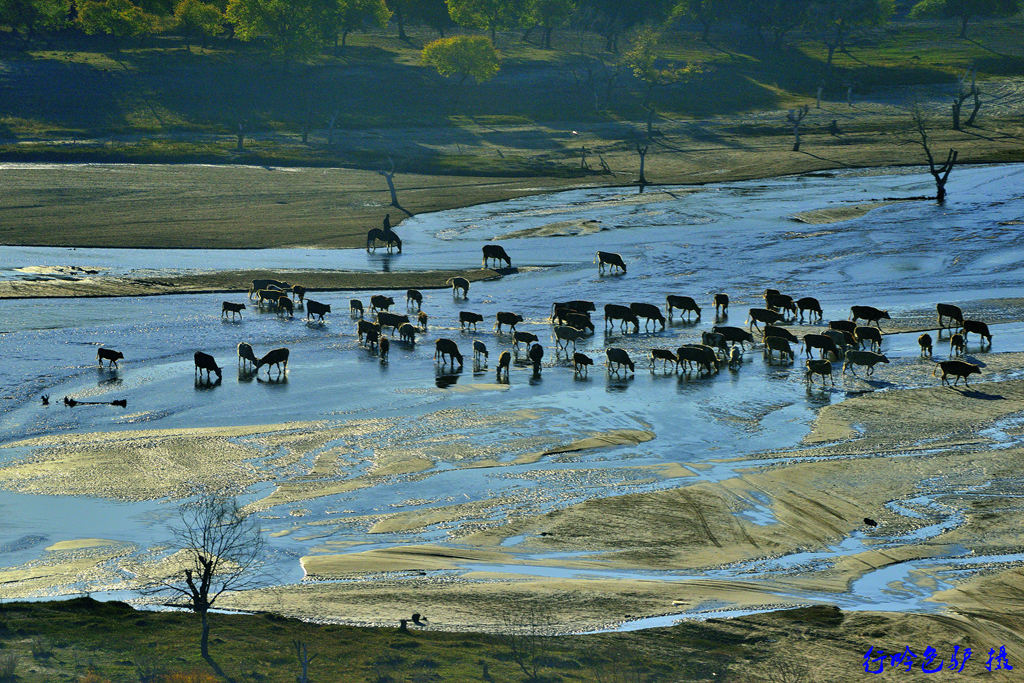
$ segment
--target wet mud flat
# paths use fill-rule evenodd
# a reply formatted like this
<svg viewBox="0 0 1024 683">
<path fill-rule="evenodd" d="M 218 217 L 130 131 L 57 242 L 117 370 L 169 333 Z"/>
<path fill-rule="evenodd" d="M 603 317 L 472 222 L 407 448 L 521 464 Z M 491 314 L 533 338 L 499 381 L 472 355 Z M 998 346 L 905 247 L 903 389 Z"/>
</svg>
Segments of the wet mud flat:
<svg viewBox="0 0 1024 683">
<path fill-rule="evenodd" d="M 324 296 L 336 311 L 323 326 L 254 312 L 240 321 L 218 321 L 220 297 L 206 294 L 82 301 L 67 309 L 59 301 L 3 302 L 10 331 L 2 340 L 13 363 L 0 371 L 7 386 L 0 479 L 11 539 L 46 537 L 4 552 L 8 572 L 52 565 L 53 580 L 5 582 L 5 597 L 62 595 L 83 590 L 132 591 L 131 573 L 161 561 L 162 529 L 197 482 L 237 493 L 265 525 L 276 575 L 265 588 L 230 597 L 231 606 L 346 623 L 393 625 L 415 611 L 430 615 L 430 628 L 500 630 L 510 609 L 534 609 L 553 633 L 629 628 L 791 606 L 833 603 L 848 612 L 919 612 L 966 623 L 993 642 L 1015 615 L 1010 604 L 989 601 L 1012 590 L 1021 565 L 1019 467 L 1024 435 L 1024 326 L 1013 284 L 1024 259 L 1001 228 L 981 224 L 972 198 L 945 220 L 920 205 L 890 205 L 829 226 L 833 234 L 787 239 L 798 206 L 787 206 L 782 187 L 721 189 L 744 196 L 704 223 L 694 219 L 689 197 L 613 203 L 599 233 L 518 238 L 537 251 L 508 249 L 528 269 L 498 281 L 473 283 L 468 301 L 441 290 L 424 293 L 431 323 L 417 345 L 394 345 L 387 365 L 356 341 L 345 290 Z M 755 344 L 740 367 L 708 377 L 649 368 L 647 352 L 699 340 L 714 316 L 634 334 L 599 327 L 579 348 L 599 360 L 606 345 L 623 346 L 638 362 L 635 374 L 609 373 L 598 365 L 584 378 L 548 342 L 551 299 L 660 302 L 666 293 L 732 292 L 731 324 L 739 326 L 768 283 L 819 296 L 829 319 L 845 318 L 854 302 L 889 306 L 882 349 L 891 360 L 870 377 L 835 372 L 835 385 L 807 384 L 801 364 L 767 364 Z M 501 234 L 515 213 L 548 224 L 588 203 L 556 196 L 555 207 L 485 208 L 443 220 L 443 238 L 427 224 L 409 239 L 431 259 L 462 268 L 478 258 L 481 235 Z M 968 387 L 939 387 L 933 361 L 919 357 L 917 331 L 933 329 L 934 301 L 950 301 L 993 324 L 993 348 L 969 341 L 966 357 L 985 365 Z M 494 357 L 512 341 L 488 328 L 496 310 L 519 310 L 547 347 L 540 378 L 514 363 L 508 384 L 496 382 Z M 955 224 L 963 259 L 990 264 L 987 273 L 947 260 L 940 289 L 931 262 L 905 255 L 931 241 L 939 219 Z M 231 367 L 235 342 L 245 339 L 261 350 L 289 345 L 294 356 L 283 378 Z M 433 340 L 450 336 L 465 350 L 478 338 L 491 348 L 490 361 L 458 370 L 432 364 Z M 733 251 L 728 267 L 705 256 L 722 248 L 708 226 L 729 221 L 726 209 L 737 212 L 738 234 L 758 247 Z M 39 408 L 38 393 L 98 398 L 127 397 L 125 411 Z M 595 236 L 621 250 L 631 265 L 626 276 L 600 276 L 592 263 Z M 226 366 L 223 382 L 188 381 L 193 349 L 207 349 Z M 121 370 L 98 369 L 91 362 L 100 343 L 130 350 Z M 747 208 L 770 196 L 777 204 L 769 228 L 745 227 Z M 881 256 L 870 274 L 853 245 L 868 238 Z M 463 309 L 487 315 L 479 331 L 461 330 L 457 318 Z M 791 326 L 798 333 L 822 330 L 817 323 Z M 948 345 L 936 344 L 935 360 L 948 358 Z"/>
</svg>

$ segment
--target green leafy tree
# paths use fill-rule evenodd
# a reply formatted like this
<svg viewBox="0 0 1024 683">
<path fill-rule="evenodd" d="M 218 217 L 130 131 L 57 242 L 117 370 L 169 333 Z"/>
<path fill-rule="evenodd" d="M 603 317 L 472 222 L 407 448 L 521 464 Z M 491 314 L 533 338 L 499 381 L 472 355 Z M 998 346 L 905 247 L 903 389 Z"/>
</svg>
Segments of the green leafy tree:
<svg viewBox="0 0 1024 683">
<path fill-rule="evenodd" d="M 186 41 L 186 49 L 190 49 L 192 37 L 199 35 L 202 47 L 206 46 L 207 39 L 217 34 L 222 30 L 224 22 L 224 15 L 216 6 L 199 0 L 180 0 L 175 8 L 174 13 L 178 28 L 182 31 Z"/>
<path fill-rule="evenodd" d="M 252 41 L 262 37 L 266 39 L 268 47 L 273 54 L 290 59 L 305 59 L 317 53 L 324 43 L 325 27 L 331 25 L 331 18 L 335 10 L 336 0 L 229 0 L 225 15 L 235 26 L 235 33 L 241 40 Z"/>
<path fill-rule="evenodd" d="M 808 16 L 810 0 L 736 0 L 736 14 L 754 33 L 765 48 L 779 49 L 783 46 L 786 35 L 806 23 Z"/>
<path fill-rule="evenodd" d="M 0 24 L 8 26 L 13 30 L 21 34 L 27 38 L 38 32 L 63 29 L 69 22 L 70 0 L 0 0 Z"/>
<path fill-rule="evenodd" d="M 392 11 L 385 5 L 384 0 L 336 0 L 336 6 L 335 11 L 331 17 L 334 21 L 331 29 L 334 35 L 335 44 L 337 47 L 337 37 L 340 33 L 342 47 L 345 46 L 347 36 L 350 32 L 374 25 L 384 28 L 392 16 Z"/>
<path fill-rule="evenodd" d="M 488 38 L 481 36 L 455 36 L 447 38 L 440 38 L 425 45 L 421 55 L 422 63 L 435 68 L 441 76 L 454 80 L 457 85 L 456 105 L 459 91 L 468 79 L 472 78 L 478 83 L 488 80 L 498 73 L 500 66 L 500 61 L 492 42 Z"/>
<path fill-rule="evenodd" d="M 496 30 L 507 29 L 520 27 L 532 21 L 532 3 L 527 0 L 446 0 L 451 19 L 460 26 L 489 31 L 492 44 L 496 39 Z"/>
<path fill-rule="evenodd" d="M 644 94 L 641 105 L 647 112 L 647 138 L 653 137 L 653 122 L 656 112 L 653 100 L 656 91 L 662 87 L 685 82 L 704 71 L 700 64 L 674 62 L 659 58 L 656 51 L 657 44 L 660 39 L 660 33 L 652 29 L 648 28 L 639 32 L 628 51 L 623 56 L 623 62 L 637 79 L 644 83 Z"/>
<path fill-rule="evenodd" d="M 631 29 L 646 22 L 658 24 L 668 18 L 672 5 L 671 0 L 650 0 L 640 3 L 624 2 L 620 0 L 577 0 L 576 18 L 580 26 L 586 26 L 605 38 L 605 49 L 616 54 L 619 50 L 618 42 L 620 37 Z"/>
<path fill-rule="evenodd" d="M 102 34 L 109 35 L 114 42 L 115 52 L 119 52 L 121 43 L 126 38 L 137 38 L 152 32 L 154 28 L 154 18 L 127 0 L 87 0 L 78 6 L 78 21 L 83 31 L 89 35 Z"/>
<path fill-rule="evenodd" d="M 710 32 L 713 26 L 731 17 L 732 3 L 728 0 L 680 0 L 674 7 L 670 15 L 671 20 L 684 20 L 700 24 L 702 28 L 701 39 L 706 42 L 710 42 Z"/>
<path fill-rule="evenodd" d="M 437 31 L 441 37 L 445 37 L 445 33 L 453 24 L 445 0 L 387 0 L 387 6 L 391 10 L 398 30 L 398 37 L 402 40 L 409 40 L 405 30 L 407 24 L 415 23 L 427 26 Z"/>
<path fill-rule="evenodd" d="M 960 21 L 961 30 L 958 37 L 966 39 L 968 22 L 972 18 L 1002 16 L 1012 16 L 1021 10 L 1019 0 L 921 0 L 911 9 L 910 16 L 915 18 L 924 17 L 934 17 L 955 18 Z"/>
<path fill-rule="evenodd" d="M 808 9 L 808 24 L 822 39 L 827 49 L 827 68 L 830 74 L 835 50 L 845 51 L 846 42 L 852 32 L 857 29 L 884 25 L 891 17 L 894 11 L 894 0 L 812 0 Z"/>
<path fill-rule="evenodd" d="M 564 25 L 576 8 L 575 2 L 571 0 L 535 0 L 533 15 L 543 30 L 543 38 L 542 47 L 551 49 L 551 40 L 554 29 Z"/>
</svg>

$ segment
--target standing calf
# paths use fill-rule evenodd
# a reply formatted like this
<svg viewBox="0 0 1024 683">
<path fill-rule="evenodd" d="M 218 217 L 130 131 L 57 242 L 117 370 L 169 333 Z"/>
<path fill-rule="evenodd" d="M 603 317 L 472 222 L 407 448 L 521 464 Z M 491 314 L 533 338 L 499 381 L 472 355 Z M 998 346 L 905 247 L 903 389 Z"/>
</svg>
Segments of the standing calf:
<svg viewBox="0 0 1024 683">
<path fill-rule="evenodd" d="M 109 367 L 118 366 L 118 360 L 125 358 L 121 352 L 101 347 L 97 351 L 97 362 L 102 366 L 104 360 L 108 361 Z"/>
<path fill-rule="evenodd" d="M 236 314 L 240 317 L 242 310 L 246 308 L 245 304 L 240 304 L 224 301 L 222 304 L 222 318 L 225 317 L 226 313 L 231 312 L 233 320 Z"/>
<path fill-rule="evenodd" d="M 200 351 L 194 352 L 195 375 L 200 376 L 203 370 L 205 370 L 209 379 L 211 371 L 217 375 L 219 381 L 222 377 L 222 368 L 217 365 L 214 358 L 210 355 Z"/>
</svg>

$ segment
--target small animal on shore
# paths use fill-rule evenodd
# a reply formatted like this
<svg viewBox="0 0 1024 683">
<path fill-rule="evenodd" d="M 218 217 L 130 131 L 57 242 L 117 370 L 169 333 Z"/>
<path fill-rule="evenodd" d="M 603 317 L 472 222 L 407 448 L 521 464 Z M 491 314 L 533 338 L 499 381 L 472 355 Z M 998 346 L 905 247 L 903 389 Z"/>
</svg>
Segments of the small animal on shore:
<svg viewBox="0 0 1024 683">
<path fill-rule="evenodd" d="M 428 320 L 428 315 L 421 311 L 417 314 L 417 319 L 420 330 L 425 331 L 427 330 Z"/>
<path fill-rule="evenodd" d="M 872 351 L 880 350 L 882 343 L 882 336 L 879 329 L 867 326 L 858 326 L 855 330 L 855 337 L 859 346 L 863 349 L 866 342 Z"/>
<path fill-rule="evenodd" d="M 620 321 L 620 331 L 625 331 L 627 324 L 632 324 L 634 327 L 634 332 L 638 333 L 639 329 L 639 323 L 637 315 L 632 311 L 630 307 L 614 304 L 606 304 L 604 308 L 605 320 L 605 330 L 611 326 L 613 327 L 616 320 Z"/>
<path fill-rule="evenodd" d="M 631 359 L 627 351 L 618 347 L 609 347 L 606 351 L 606 355 L 607 361 L 606 365 L 609 371 L 618 374 L 620 368 L 627 367 L 631 373 L 635 371 L 635 365 Z"/>
<path fill-rule="evenodd" d="M 222 377 L 222 368 L 217 365 L 213 356 L 197 350 L 194 354 L 195 375 L 201 377 L 201 374 L 205 369 L 208 380 L 211 372 L 215 373 L 220 381 Z"/>
<path fill-rule="evenodd" d="M 656 348 L 650 350 L 650 362 L 652 373 L 654 370 L 656 365 L 656 361 L 661 360 L 663 365 L 663 371 L 667 371 L 667 364 L 671 362 L 674 366 L 674 370 L 678 370 L 678 358 L 671 350 Z"/>
<path fill-rule="evenodd" d="M 956 377 L 953 386 L 957 385 L 961 378 L 965 381 L 965 386 L 969 386 L 967 377 L 971 374 L 980 374 L 981 372 L 979 365 L 959 360 L 947 360 L 938 362 L 933 373 L 934 377 L 940 368 L 942 371 L 941 383 L 948 385 L 947 377 L 951 375 Z"/>
<path fill-rule="evenodd" d="M 482 267 L 486 268 L 489 260 L 497 261 L 500 268 L 500 262 L 503 261 L 506 263 L 506 267 L 511 267 L 511 259 L 501 245 L 495 244 L 487 244 L 482 247 L 483 260 L 482 261 Z"/>
<path fill-rule="evenodd" d="M 968 335 L 972 333 L 977 334 L 987 342 L 990 349 L 992 345 L 992 335 L 986 323 L 981 321 L 965 319 L 962 324 L 965 343 L 968 338 Z"/>
<path fill-rule="evenodd" d="M 813 385 L 814 375 L 821 375 L 823 387 L 826 376 L 834 386 L 834 379 L 832 373 L 832 363 L 824 359 L 808 359 L 806 363 L 805 380 L 810 381 Z"/>
<path fill-rule="evenodd" d="M 964 336 L 960 333 L 954 333 L 950 339 L 950 355 L 955 356 L 961 356 L 965 354 L 966 350 L 966 341 Z"/>
<path fill-rule="evenodd" d="M 851 315 L 850 320 L 856 323 L 856 320 L 863 319 L 869 323 L 874 323 L 876 327 L 880 327 L 880 319 L 891 319 L 888 311 L 869 306 L 860 306 L 856 305 L 851 307 Z"/>
<path fill-rule="evenodd" d="M 960 307 L 952 304 L 942 303 L 937 303 L 936 306 L 939 332 L 947 328 L 955 330 L 963 326 L 964 318 L 963 313 Z M 956 324 L 956 326 L 944 324 L 947 318 Z"/>
<path fill-rule="evenodd" d="M 858 350 L 854 349 L 848 351 L 845 355 L 841 374 L 845 374 L 848 368 L 856 376 L 855 365 L 862 365 L 867 367 L 866 375 L 872 375 L 874 371 L 874 366 L 879 363 L 889 363 L 888 359 L 885 355 L 871 351 Z"/>
<path fill-rule="evenodd" d="M 331 312 L 331 305 L 318 302 L 314 300 L 309 300 L 305 302 L 306 306 L 306 319 L 311 321 L 315 315 L 321 323 L 325 322 L 324 315 Z"/>
<path fill-rule="evenodd" d="M 257 373 L 262 366 L 268 366 L 268 377 L 270 372 L 270 366 L 276 366 L 279 374 L 287 371 L 289 352 L 289 348 L 279 348 L 270 351 L 261 358 L 256 364 Z"/>
<path fill-rule="evenodd" d="M 715 310 L 715 315 L 716 319 L 722 316 L 728 316 L 729 299 L 729 295 L 725 293 L 716 293 L 713 297 L 713 303 Z"/>
<path fill-rule="evenodd" d="M 361 301 L 357 299 L 350 299 L 350 316 L 358 314 L 361 318 L 364 314 L 364 309 L 363 305 Z"/>
<path fill-rule="evenodd" d="M 645 319 L 645 332 L 653 320 L 660 324 L 662 330 L 665 330 L 666 320 L 659 307 L 649 303 L 636 302 L 630 303 L 629 308 L 636 317 Z"/>
<path fill-rule="evenodd" d="M 298 285 L 293 285 L 291 288 L 292 295 L 295 300 L 301 303 L 304 302 L 305 296 L 307 290 L 304 286 Z"/>
<path fill-rule="evenodd" d="M 528 354 L 527 354 L 531 362 L 534 376 L 537 377 L 541 374 L 541 364 L 544 354 L 544 349 L 542 345 L 538 343 L 534 343 L 529 349 Z"/>
<path fill-rule="evenodd" d="M 823 313 L 820 302 L 815 297 L 803 297 L 795 301 L 799 314 L 799 321 L 803 323 L 805 311 L 808 313 L 808 321 L 816 321 L 821 322 L 823 318 Z"/>
<path fill-rule="evenodd" d="M 592 358 L 583 353 L 575 352 L 573 355 L 574 373 L 579 374 L 588 374 L 589 370 L 589 366 L 593 366 L 594 362 Z"/>
<path fill-rule="evenodd" d="M 485 365 L 489 357 L 488 351 L 486 345 L 481 340 L 473 340 L 473 346 L 474 360 L 478 362 L 483 357 Z"/>
<path fill-rule="evenodd" d="M 742 365 L 743 357 L 743 353 L 740 348 L 734 346 L 730 348 L 728 364 L 730 368 L 737 368 Z"/>
<path fill-rule="evenodd" d="M 500 379 L 503 373 L 507 381 L 512 357 L 510 352 L 506 350 L 500 354 L 496 371 L 497 378 Z"/>
<path fill-rule="evenodd" d="M 434 357 L 436 362 L 439 358 L 443 364 L 451 364 L 453 368 L 456 360 L 460 368 L 463 367 L 463 357 L 458 348 L 456 342 L 447 338 L 438 338 L 435 343 L 435 352 Z"/>
<path fill-rule="evenodd" d="M 258 362 L 251 344 L 244 342 L 240 342 L 237 346 L 238 363 L 244 366 L 250 363 L 254 366 L 256 366 Z"/>
<path fill-rule="evenodd" d="M 287 311 L 289 317 L 293 317 L 294 311 L 294 306 L 291 298 L 286 295 L 283 295 L 278 298 L 277 305 L 277 313 L 279 317 L 283 317 L 284 313 Z"/>
<path fill-rule="evenodd" d="M 691 296 L 668 295 L 666 298 L 666 303 L 668 318 L 672 319 L 674 309 L 680 309 L 688 320 L 691 313 L 695 313 L 697 321 L 701 319 L 701 308 Z"/>
<path fill-rule="evenodd" d="M 412 304 L 416 305 L 417 310 L 421 310 L 423 295 L 418 289 L 408 289 L 406 293 L 406 305 L 408 309 Z"/>
<path fill-rule="evenodd" d="M 512 332 L 516 332 L 516 325 L 521 322 L 523 322 L 523 317 L 517 313 L 505 311 L 496 312 L 494 328 L 500 335 L 503 326 L 508 326 Z"/>
<path fill-rule="evenodd" d="M 388 252 L 391 252 L 393 248 L 397 247 L 398 254 L 402 252 L 402 242 L 399 236 L 391 230 L 385 231 L 379 228 L 375 228 L 368 231 L 367 236 L 366 249 L 368 252 L 376 249 L 378 241 L 383 243 L 386 247 Z"/>
<path fill-rule="evenodd" d="M 871 527 L 877 527 L 878 523 L 874 520 L 870 518 L 866 517 L 863 520 L 864 524 Z"/>
<path fill-rule="evenodd" d="M 415 326 L 410 323 L 403 323 L 398 330 L 400 340 L 404 342 L 415 343 L 418 330 Z"/>
<path fill-rule="evenodd" d="M 379 340 L 378 354 L 382 362 L 387 362 L 389 357 L 390 342 L 388 337 L 382 335 Z"/>
<path fill-rule="evenodd" d="M 460 311 L 459 313 L 460 329 L 466 329 L 466 326 L 471 325 L 475 331 L 477 323 L 483 321 L 483 316 L 478 313 L 470 311 Z"/>
<path fill-rule="evenodd" d="M 374 295 L 370 297 L 371 308 L 371 312 L 386 311 L 394 304 L 394 300 L 392 297 L 383 295 Z"/>
<path fill-rule="evenodd" d="M 595 260 L 599 266 L 599 273 L 603 273 L 606 265 L 609 266 L 609 270 L 612 271 L 616 268 L 620 269 L 624 275 L 627 271 L 626 266 L 622 258 L 618 253 L 598 251 Z"/>
<path fill-rule="evenodd" d="M 449 279 L 445 283 L 446 285 L 450 285 L 452 288 L 453 297 L 458 296 L 458 292 L 461 290 L 461 297 L 464 299 L 468 298 L 468 294 L 470 283 L 465 277 L 454 277 Z"/>
<path fill-rule="evenodd" d="M 286 282 L 273 279 L 256 279 L 251 281 L 251 282 L 248 292 L 249 299 L 252 300 L 255 293 L 269 288 L 273 288 L 279 291 L 282 291 L 290 289 L 291 285 Z"/>
<path fill-rule="evenodd" d="M 920 347 L 920 356 L 931 358 L 932 356 L 933 344 L 933 340 L 930 334 L 924 333 L 918 337 L 918 343 Z"/>
<path fill-rule="evenodd" d="M 241 311 L 246 308 L 245 304 L 241 304 L 225 301 L 222 304 L 222 319 L 229 311 L 232 315 L 232 320 L 234 320 L 236 314 L 241 318 Z"/>
<path fill-rule="evenodd" d="M 115 350 L 102 347 L 97 349 L 97 360 L 100 366 L 102 366 L 104 360 L 108 361 L 108 365 L 111 367 L 118 367 L 118 361 L 124 358 L 123 353 Z"/>
</svg>

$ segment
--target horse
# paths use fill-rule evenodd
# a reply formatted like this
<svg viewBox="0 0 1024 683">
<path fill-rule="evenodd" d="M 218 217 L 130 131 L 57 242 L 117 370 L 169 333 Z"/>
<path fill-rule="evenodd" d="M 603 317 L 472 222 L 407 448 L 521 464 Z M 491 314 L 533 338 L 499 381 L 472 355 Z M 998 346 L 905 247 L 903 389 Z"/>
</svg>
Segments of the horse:
<svg viewBox="0 0 1024 683">
<path fill-rule="evenodd" d="M 402 242 L 396 233 L 389 231 L 385 232 L 384 230 L 377 228 L 373 228 L 367 234 L 366 251 L 376 250 L 376 243 L 379 241 L 384 243 L 390 253 L 394 247 L 397 247 L 398 254 L 402 252 Z"/>
</svg>

